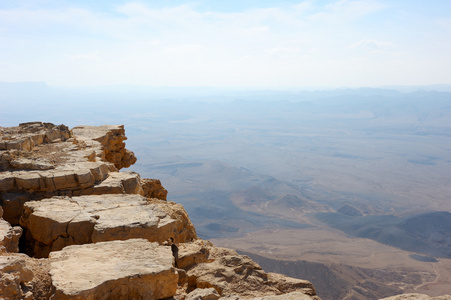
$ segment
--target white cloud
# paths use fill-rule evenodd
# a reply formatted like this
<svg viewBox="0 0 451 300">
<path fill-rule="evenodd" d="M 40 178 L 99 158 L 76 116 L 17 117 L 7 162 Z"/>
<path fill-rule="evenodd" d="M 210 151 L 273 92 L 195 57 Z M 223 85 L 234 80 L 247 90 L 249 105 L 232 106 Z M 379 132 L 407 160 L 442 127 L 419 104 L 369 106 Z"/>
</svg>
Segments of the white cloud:
<svg viewBox="0 0 451 300">
<path fill-rule="evenodd" d="M 322 85 L 344 85 L 359 82 L 364 78 L 370 83 L 373 72 L 367 72 L 372 68 L 389 67 L 394 61 L 382 61 L 387 55 L 365 55 L 381 53 L 410 53 L 404 60 L 397 60 L 396 78 L 402 78 L 403 65 L 410 66 L 413 61 L 429 61 L 424 55 L 434 56 L 433 51 L 446 50 L 446 43 L 441 42 L 441 49 L 428 42 L 428 35 L 424 34 L 422 44 L 429 44 L 427 51 L 420 52 L 421 47 L 411 47 L 419 42 L 414 39 L 407 43 L 403 24 L 389 24 L 382 18 L 374 23 L 367 23 L 376 15 L 389 8 L 381 1 L 341 0 L 322 7 L 316 0 L 302 2 L 290 7 L 276 7 L 228 13 L 196 10 L 196 6 L 184 5 L 153 8 L 143 2 L 131 2 L 118 6 L 116 10 L 102 12 L 74 7 L 31 10 L 22 8 L 0 11 L 0 57 L 11 65 L 0 72 L 0 81 L 24 81 L 34 79 L 60 85 L 86 85 L 122 83 L 156 85 L 283 85 L 301 85 L 308 81 L 310 86 L 315 80 Z M 441 21 L 442 26 L 447 27 L 448 21 Z M 345 77 L 340 69 L 347 69 Z"/>
</svg>

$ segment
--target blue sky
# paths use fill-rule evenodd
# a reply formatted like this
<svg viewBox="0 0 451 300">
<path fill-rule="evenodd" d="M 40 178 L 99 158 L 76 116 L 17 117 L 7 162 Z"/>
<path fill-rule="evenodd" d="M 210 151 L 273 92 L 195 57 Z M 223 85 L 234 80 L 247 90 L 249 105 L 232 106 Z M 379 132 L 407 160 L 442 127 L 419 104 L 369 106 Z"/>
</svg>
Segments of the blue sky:
<svg viewBox="0 0 451 300">
<path fill-rule="evenodd" d="M 231 1 L 169 1 L 165 0 L 145 1 L 61 1 L 43 0 L 23 1 L 0 1 L 0 81 L 14 82 L 23 81 L 42 81 L 54 86 L 89 86 L 123 84 L 158 86 L 202 86 L 275 88 L 348 87 L 402 85 L 451 84 L 451 0 L 424 1 L 352 0 L 322 1 L 261 1 L 253 0 Z"/>
</svg>

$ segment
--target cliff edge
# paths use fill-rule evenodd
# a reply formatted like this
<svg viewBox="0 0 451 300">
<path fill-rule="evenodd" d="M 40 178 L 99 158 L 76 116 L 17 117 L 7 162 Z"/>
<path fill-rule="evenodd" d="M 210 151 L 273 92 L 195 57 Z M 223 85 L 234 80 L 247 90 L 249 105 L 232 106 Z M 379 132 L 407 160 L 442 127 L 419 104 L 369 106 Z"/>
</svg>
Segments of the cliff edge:
<svg viewBox="0 0 451 300">
<path fill-rule="evenodd" d="M 125 148 L 125 131 L 123 126 L 78 126 L 70 130 L 67 126 L 38 122 L 30 122 L 7 128 L 0 128 L 0 299 L 206 299 L 319 299 L 311 282 L 263 271 L 259 265 L 246 256 L 239 255 L 233 250 L 218 247 L 197 237 L 195 229 L 182 205 L 166 200 L 167 192 L 158 179 L 143 179 L 137 173 L 119 171 L 136 162 L 135 154 Z"/>
</svg>

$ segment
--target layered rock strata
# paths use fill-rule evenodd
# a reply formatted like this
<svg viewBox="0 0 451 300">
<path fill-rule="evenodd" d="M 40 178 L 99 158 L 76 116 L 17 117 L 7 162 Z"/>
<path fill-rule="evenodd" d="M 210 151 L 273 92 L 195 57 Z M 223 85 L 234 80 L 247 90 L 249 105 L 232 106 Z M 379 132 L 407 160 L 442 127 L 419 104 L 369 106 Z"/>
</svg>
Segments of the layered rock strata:
<svg viewBox="0 0 451 300">
<path fill-rule="evenodd" d="M 148 199 L 139 195 L 106 194 L 74 197 L 55 197 L 38 201 L 33 201 L 25 203 L 20 224 L 26 229 L 28 245 L 26 252 L 36 257 L 47 257 L 50 252 L 60 250 L 69 245 L 94 243 L 106 241 L 123 240 L 134 238 L 144 238 L 149 241 L 163 243 L 172 237 L 178 244 L 196 239 L 196 232 L 186 213 L 183 208 L 174 203 L 156 199 Z"/>
<path fill-rule="evenodd" d="M 0 298 L 11 299 L 224 299 L 318 299 L 311 283 L 264 271 L 248 257 L 239 255 L 233 250 L 216 247 L 209 242 L 197 238 L 195 229 L 182 205 L 166 200 L 167 192 L 158 179 L 141 179 L 138 173 L 118 171 L 136 162 L 133 153 L 125 148 L 125 134 L 123 126 L 79 126 L 70 130 L 64 125 L 56 126 L 50 123 L 32 122 L 9 128 L 0 128 Z"/>
</svg>

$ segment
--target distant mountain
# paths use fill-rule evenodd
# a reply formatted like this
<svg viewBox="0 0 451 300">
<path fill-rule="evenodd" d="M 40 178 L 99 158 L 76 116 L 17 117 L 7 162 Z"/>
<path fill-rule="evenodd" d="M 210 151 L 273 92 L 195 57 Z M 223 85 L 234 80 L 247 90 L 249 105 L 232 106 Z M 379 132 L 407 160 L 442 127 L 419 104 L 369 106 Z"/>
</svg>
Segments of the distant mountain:
<svg viewBox="0 0 451 300">
<path fill-rule="evenodd" d="M 385 215 L 386 216 L 356 216 L 340 213 L 324 213 L 316 214 L 316 218 L 330 226 L 338 229 L 348 234 L 358 237 L 367 238 L 405 250 L 424 254 L 430 256 L 451 258 L 451 213 L 442 211 L 444 212 L 433 212 L 405 218 Z"/>
<path fill-rule="evenodd" d="M 253 253 L 242 251 L 237 251 L 241 254 L 247 255 L 259 264 L 267 272 L 272 272 L 281 273 L 293 277 L 306 279 L 313 283 L 319 296 L 324 300 L 348 299 L 361 300 L 378 299 L 403 293 L 404 288 L 408 285 L 417 285 L 422 283 L 421 276 L 415 273 L 390 271 L 378 269 L 372 269 L 360 268 L 342 264 L 324 263 L 312 262 L 300 260 L 296 261 L 280 260 L 264 257 Z"/>
</svg>

